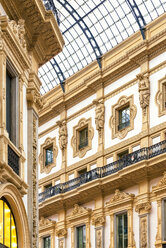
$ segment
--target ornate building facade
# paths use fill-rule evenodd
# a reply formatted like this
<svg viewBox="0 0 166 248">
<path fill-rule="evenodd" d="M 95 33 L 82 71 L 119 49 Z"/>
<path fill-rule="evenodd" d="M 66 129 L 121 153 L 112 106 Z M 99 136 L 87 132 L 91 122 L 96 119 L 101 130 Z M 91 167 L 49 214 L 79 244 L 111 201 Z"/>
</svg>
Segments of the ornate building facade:
<svg viewBox="0 0 166 248">
<path fill-rule="evenodd" d="M 39 147 L 39 168 L 38 172 L 39 182 L 39 247 L 66 248 L 159 248 L 166 247 L 166 140 L 166 93 L 166 14 L 164 14 L 146 26 L 146 40 L 142 39 L 140 31 L 136 33 L 105 54 L 102 58 L 102 70 L 95 61 L 65 81 L 65 93 L 62 92 L 60 85 L 43 95 L 42 99 L 44 103 L 43 108 L 39 110 L 39 137 L 38 141 Z"/>
<path fill-rule="evenodd" d="M 38 74 L 38 68 L 63 49 L 64 42 L 52 11 L 46 11 L 42 1 L 32 0 L 19 1 L 17 0 L 1 0 L 0 3 L 0 248 L 38 248 L 38 153 L 37 145 L 38 141 L 38 111 L 42 108 L 43 104 L 40 94 L 40 87 L 41 83 Z"/>
</svg>

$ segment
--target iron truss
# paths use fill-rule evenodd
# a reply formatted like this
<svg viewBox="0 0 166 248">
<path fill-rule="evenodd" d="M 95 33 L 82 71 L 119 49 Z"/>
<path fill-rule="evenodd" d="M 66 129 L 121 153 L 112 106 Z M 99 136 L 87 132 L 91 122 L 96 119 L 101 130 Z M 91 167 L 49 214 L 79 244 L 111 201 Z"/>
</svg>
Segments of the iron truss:
<svg viewBox="0 0 166 248">
<path fill-rule="evenodd" d="M 145 29 L 146 23 L 144 18 L 138 6 L 135 1 L 136 0 L 126 0 L 126 1 L 131 9 L 132 12 L 135 19 L 136 19 L 136 23 L 137 22 L 143 38 L 143 39 L 147 38 L 145 36 Z"/>
</svg>

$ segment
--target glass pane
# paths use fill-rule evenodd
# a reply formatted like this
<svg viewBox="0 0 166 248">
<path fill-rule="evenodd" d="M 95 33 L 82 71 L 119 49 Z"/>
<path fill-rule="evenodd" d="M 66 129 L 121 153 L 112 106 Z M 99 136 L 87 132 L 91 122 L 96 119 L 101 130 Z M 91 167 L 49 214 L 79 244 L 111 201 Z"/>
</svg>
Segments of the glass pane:
<svg viewBox="0 0 166 248">
<path fill-rule="evenodd" d="M 83 248 L 86 248 L 86 226 L 83 226 Z"/>
<path fill-rule="evenodd" d="M 16 227 L 14 221 L 13 216 L 11 216 L 11 248 L 17 248 L 17 242 Z"/>
<path fill-rule="evenodd" d="M 124 214 L 120 215 L 117 215 L 116 218 L 116 247 L 121 248 L 127 248 L 128 246 L 128 226 L 127 213 Z"/>
<path fill-rule="evenodd" d="M 124 217 L 124 248 L 127 248 L 128 246 L 128 223 L 127 214 L 125 214 Z"/>
<path fill-rule="evenodd" d="M 45 238 L 44 239 L 44 248 L 51 248 L 51 241 L 50 236 Z"/>
<path fill-rule="evenodd" d="M 79 131 L 79 148 L 82 148 L 88 145 L 88 127 L 84 128 L 84 129 Z"/>
<path fill-rule="evenodd" d="M 53 163 L 53 147 L 51 146 L 50 148 L 46 149 L 46 158 L 45 165 L 49 165 L 47 164 Z"/>
<path fill-rule="evenodd" d="M 0 243 L 4 244 L 3 243 L 3 202 L 4 201 L 0 200 Z"/>
<path fill-rule="evenodd" d="M 9 247 L 10 247 L 10 224 L 11 212 L 7 204 L 5 202 L 4 204 L 4 244 Z"/>
</svg>

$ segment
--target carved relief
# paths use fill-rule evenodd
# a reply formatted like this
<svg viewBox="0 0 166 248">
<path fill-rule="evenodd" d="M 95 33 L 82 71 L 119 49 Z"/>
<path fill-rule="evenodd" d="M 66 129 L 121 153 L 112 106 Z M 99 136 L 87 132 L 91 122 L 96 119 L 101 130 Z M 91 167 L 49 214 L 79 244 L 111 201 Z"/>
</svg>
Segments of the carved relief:
<svg viewBox="0 0 166 248">
<path fill-rule="evenodd" d="M 26 50 L 25 32 L 25 28 L 24 23 L 26 22 L 22 19 L 21 18 L 18 22 L 18 23 L 17 25 L 16 21 L 13 20 L 9 21 L 9 25 L 15 35 L 19 41 L 19 42 L 24 50 Z"/>
<path fill-rule="evenodd" d="M 140 220 L 140 238 L 141 248 L 146 248 L 148 247 L 147 236 L 147 216 L 143 217 L 141 217 Z"/>
<path fill-rule="evenodd" d="M 94 130 L 91 123 L 91 118 L 87 119 L 83 118 L 78 122 L 78 125 L 74 127 L 73 128 L 73 136 L 71 140 L 71 144 L 73 148 L 73 157 L 79 156 L 79 158 L 83 158 L 81 157 L 85 156 L 86 152 L 92 149 L 92 141 L 94 134 Z M 85 127 L 88 127 L 88 145 L 80 149 L 79 148 L 79 131 Z"/>
<path fill-rule="evenodd" d="M 139 74 L 138 73 L 137 78 L 139 81 L 139 95 L 140 105 L 143 111 L 144 116 L 146 113 L 147 107 L 149 106 L 150 92 L 150 88 L 149 77 L 147 76 L 141 75 L 143 74 Z"/>
<path fill-rule="evenodd" d="M 96 230 L 96 248 L 102 248 L 102 231 L 103 230 L 100 229 Z"/>
<path fill-rule="evenodd" d="M 101 131 L 104 127 L 104 123 L 105 117 L 104 119 L 105 115 L 105 109 L 103 101 L 101 102 L 97 101 L 93 101 L 96 105 L 95 114 L 97 115 L 95 116 L 96 130 L 100 131 L 99 132 L 99 135 L 101 135 Z"/>
<path fill-rule="evenodd" d="M 42 217 L 41 218 L 39 221 L 39 226 L 42 227 L 46 227 L 51 224 L 51 225 L 57 223 L 55 221 Z"/>
<path fill-rule="evenodd" d="M 65 241 L 61 240 L 59 242 L 59 248 L 64 248 L 64 242 Z"/>
<path fill-rule="evenodd" d="M 112 139 L 117 138 L 122 139 L 126 136 L 128 132 L 134 129 L 134 120 L 136 116 L 137 112 L 136 104 L 135 106 L 134 103 L 134 97 L 133 95 L 129 97 L 124 96 L 120 97 L 120 98 L 116 104 L 112 106 L 112 115 L 110 119 L 110 125 L 112 132 Z M 118 130 L 119 120 L 119 111 L 123 106 L 127 106 L 125 105 L 129 105 L 130 113 L 130 125 L 120 130 Z"/>
<path fill-rule="evenodd" d="M 37 212 L 37 121 L 35 117 L 33 117 L 33 170 L 32 175 L 33 193 L 33 200 L 32 198 L 33 204 L 33 233 L 32 237 L 33 247 L 36 248 L 37 248 L 37 232 L 38 234 L 37 227 L 37 222 L 38 224 L 37 217 L 38 219 Z"/>
<path fill-rule="evenodd" d="M 149 202 L 145 202 L 143 203 L 138 203 L 135 208 L 135 210 L 138 214 L 139 213 L 142 211 L 148 213 L 146 212 L 150 212 L 151 208 L 151 203 Z"/>
<path fill-rule="evenodd" d="M 166 114 L 166 74 L 165 77 L 164 77 L 158 81 L 158 92 L 156 94 L 155 98 L 155 102 L 158 106 L 158 115 L 159 117 L 165 114 Z"/>
<path fill-rule="evenodd" d="M 44 172 L 48 174 L 51 170 L 52 168 L 56 166 L 56 159 L 58 152 L 58 147 L 56 145 L 56 138 L 50 139 L 52 138 L 47 138 L 44 143 L 44 144 L 41 145 L 40 150 L 39 158 L 40 170 L 41 173 L 45 173 Z M 46 166 L 45 167 L 46 155 L 46 148 L 47 148 L 52 145 L 53 147 L 53 163 L 51 163 Z"/>
<path fill-rule="evenodd" d="M 68 135 L 67 132 L 67 128 L 66 121 L 58 121 L 57 123 L 59 126 L 59 145 L 61 150 L 64 150 L 67 146 L 67 139 Z"/>
</svg>

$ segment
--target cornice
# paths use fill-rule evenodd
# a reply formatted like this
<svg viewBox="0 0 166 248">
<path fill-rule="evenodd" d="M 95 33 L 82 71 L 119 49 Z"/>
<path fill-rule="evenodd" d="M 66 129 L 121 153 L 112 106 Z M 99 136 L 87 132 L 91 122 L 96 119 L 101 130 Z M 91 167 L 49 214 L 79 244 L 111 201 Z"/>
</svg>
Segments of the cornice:
<svg viewBox="0 0 166 248">
<path fill-rule="evenodd" d="M 40 66 L 45 63 L 62 50 L 62 48 L 64 45 L 64 41 L 59 29 L 58 25 L 52 12 L 53 11 L 47 11 L 44 6 L 41 0 L 9 0 L 11 1 L 0 0 L 9 18 L 13 19 L 17 21 L 20 19 L 24 19 L 25 21 L 26 38 L 28 47 L 28 51 L 33 51 L 34 54 Z"/>
</svg>

